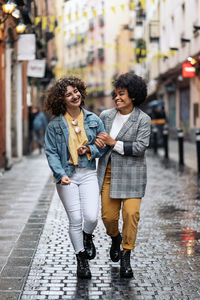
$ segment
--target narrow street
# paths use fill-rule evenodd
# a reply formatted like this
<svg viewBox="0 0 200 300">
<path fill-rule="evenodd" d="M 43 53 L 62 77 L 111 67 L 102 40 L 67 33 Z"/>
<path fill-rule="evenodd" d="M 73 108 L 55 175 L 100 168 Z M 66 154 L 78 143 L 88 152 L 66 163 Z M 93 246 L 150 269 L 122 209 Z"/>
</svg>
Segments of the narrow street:
<svg viewBox="0 0 200 300">
<path fill-rule="evenodd" d="M 164 299 L 200 299 L 200 231 L 200 192 L 197 182 L 197 175 L 191 171 L 186 170 L 181 174 L 174 164 L 163 165 L 159 157 L 155 156 L 149 151 L 147 159 L 148 163 L 148 184 L 146 194 L 142 202 L 140 223 L 136 249 L 132 253 L 132 264 L 134 276 L 131 280 L 119 279 L 119 263 L 112 263 L 109 257 L 110 238 L 106 236 L 103 224 L 100 218 L 95 233 L 95 242 L 97 250 L 97 257 L 90 262 L 92 276 L 92 280 L 76 280 L 76 261 L 67 231 L 68 223 L 65 213 L 52 184 L 52 179 L 44 156 L 33 156 L 18 164 L 0 179 L 1 195 L 1 215 L 4 210 L 4 217 L 1 221 L 1 255 L 0 300 L 15 299 L 110 299 Z"/>
</svg>

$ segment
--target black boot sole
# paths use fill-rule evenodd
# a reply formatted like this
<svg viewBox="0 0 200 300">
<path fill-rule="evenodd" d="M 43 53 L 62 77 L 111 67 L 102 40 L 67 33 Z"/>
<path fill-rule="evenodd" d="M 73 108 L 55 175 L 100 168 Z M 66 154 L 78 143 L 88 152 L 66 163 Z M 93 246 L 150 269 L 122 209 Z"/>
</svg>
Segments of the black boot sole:
<svg viewBox="0 0 200 300">
<path fill-rule="evenodd" d="M 120 272 L 120 278 L 132 278 L 133 277 L 133 273 L 125 274 Z"/>
<path fill-rule="evenodd" d="M 91 274 L 86 275 L 78 274 L 77 272 L 77 278 L 82 279 L 91 279 L 92 275 L 91 277 Z"/>
</svg>

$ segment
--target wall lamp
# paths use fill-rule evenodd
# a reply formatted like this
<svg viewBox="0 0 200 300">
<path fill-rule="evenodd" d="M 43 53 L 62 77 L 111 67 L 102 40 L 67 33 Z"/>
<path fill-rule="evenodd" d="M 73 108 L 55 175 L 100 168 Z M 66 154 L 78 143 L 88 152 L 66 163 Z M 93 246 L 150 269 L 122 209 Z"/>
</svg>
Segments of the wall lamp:
<svg viewBox="0 0 200 300">
<path fill-rule="evenodd" d="M 2 14 L 0 18 L 0 24 L 4 23 L 10 14 L 11 15 L 13 13 L 16 7 L 16 4 L 10 0 L 8 0 L 6 3 L 2 4 L 1 5 Z"/>
<path fill-rule="evenodd" d="M 26 25 L 24 23 L 20 22 L 16 27 L 17 28 L 15 28 L 17 33 L 19 34 L 23 34 L 26 29 Z"/>
</svg>

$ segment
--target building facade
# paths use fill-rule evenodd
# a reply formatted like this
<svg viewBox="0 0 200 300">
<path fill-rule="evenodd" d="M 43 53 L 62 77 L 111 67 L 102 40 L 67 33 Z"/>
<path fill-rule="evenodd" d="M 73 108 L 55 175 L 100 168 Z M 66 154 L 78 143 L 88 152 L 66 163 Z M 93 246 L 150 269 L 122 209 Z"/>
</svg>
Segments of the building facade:
<svg viewBox="0 0 200 300">
<path fill-rule="evenodd" d="M 143 8 L 144 12 L 143 19 L 138 22 L 139 16 L 136 10 L 135 27 L 138 24 L 139 39 L 143 40 L 146 51 L 144 57 L 141 57 L 140 64 L 135 64 L 135 72 L 144 77 L 148 83 L 148 88 L 149 100 L 156 99 L 164 100 L 168 119 L 168 123 L 171 135 L 175 137 L 177 133 L 177 128 L 182 128 L 186 139 L 193 141 L 195 136 L 195 129 L 200 127 L 200 79 L 198 70 L 200 58 L 200 4 L 199 0 L 190 1 L 182 0 L 178 0 L 171 5 L 171 1 L 155 0 L 147 0 Z M 183 73 L 184 63 L 190 63 L 189 69 L 194 71 L 189 74 Z M 135 4 L 142 4 L 139 0 Z M 137 42 L 135 44 L 136 50 L 138 47 Z"/>
<path fill-rule="evenodd" d="M 15 10 L 11 13 L 3 12 L 3 5 L 7 1 L 1 1 L 0 6 L 0 137 L 1 141 L 0 146 L 0 168 L 7 169 L 11 168 L 16 161 L 21 160 L 24 154 L 28 154 L 29 147 L 30 127 L 29 108 L 32 106 L 38 106 L 42 107 L 43 101 L 43 96 L 45 89 L 53 77 L 51 66 L 52 59 L 55 55 L 56 50 L 53 42 L 54 34 L 49 30 L 50 20 L 50 16 L 55 15 L 54 5 L 54 1 L 49 0 L 44 3 L 40 1 L 22 0 L 15 0 Z M 28 60 L 44 59 L 46 67 L 43 78 L 36 78 L 29 77 L 27 72 L 28 68 Z M 26 56 L 21 56 L 20 45 L 23 45 L 22 40 L 27 40 L 28 37 L 32 37 L 33 43 L 30 52 L 34 54 L 30 58 Z M 19 32 L 17 26 L 23 22 L 24 32 Z M 29 49 L 29 45 L 25 43 L 22 50 Z M 40 20 L 35 23 L 36 18 Z"/>
</svg>

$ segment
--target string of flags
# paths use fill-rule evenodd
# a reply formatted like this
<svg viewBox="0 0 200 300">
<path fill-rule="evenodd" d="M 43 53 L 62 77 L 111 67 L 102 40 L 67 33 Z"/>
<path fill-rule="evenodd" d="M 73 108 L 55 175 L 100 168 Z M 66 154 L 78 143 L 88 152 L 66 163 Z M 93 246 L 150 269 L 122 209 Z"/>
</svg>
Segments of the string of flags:
<svg viewBox="0 0 200 300">
<path fill-rule="evenodd" d="M 62 68 L 55 68 L 54 71 L 60 73 L 67 73 L 68 75 L 77 74 L 84 74 L 85 77 L 87 77 L 87 72 L 88 74 L 90 73 L 95 74 L 93 73 L 104 71 L 108 69 L 115 69 L 120 68 L 121 64 L 122 63 L 116 63 L 112 64 L 105 64 L 101 65 L 91 66 L 86 65 L 85 67 L 80 68 L 70 68 L 66 69 Z M 161 51 L 157 51 L 151 59 L 152 60 L 158 59 L 162 59 L 166 57 L 168 54 L 168 58 L 170 56 L 174 56 L 176 51 L 170 50 L 165 53 L 161 53 Z M 142 57 L 138 59 L 139 60 L 134 59 L 128 62 L 124 62 L 123 65 L 125 65 L 132 66 L 130 65 L 135 64 L 139 63 L 140 64 L 146 61 L 147 59 L 144 57 L 143 59 Z"/>
<path fill-rule="evenodd" d="M 42 25 L 42 29 L 45 30 L 49 25 L 49 30 L 50 32 L 54 31 L 56 20 L 60 25 L 65 19 L 69 22 L 73 21 L 71 20 L 73 19 L 78 20 L 82 18 L 88 19 L 89 17 L 89 12 L 85 10 L 81 13 L 76 12 L 74 16 L 70 13 L 64 16 L 60 15 L 61 16 L 50 16 L 36 17 L 33 23 L 37 26 L 41 21 Z M 116 14 L 118 9 L 122 12 L 126 11 L 125 10 L 125 4 L 121 3 L 123 4 L 121 4 L 117 6 L 111 6 L 110 9 L 113 13 L 114 14 Z M 100 15 L 105 15 L 105 10 L 103 7 L 100 11 L 92 8 L 91 12 L 93 17 L 96 18 Z M 129 10 L 134 11 L 136 7 L 135 1 L 131 1 L 128 5 L 129 5 Z M 146 5 L 146 0 L 139 0 L 142 9 L 145 9 Z M 155 4 L 155 0 L 151 0 L 153 4 Z M 168 0 L 163 0 L 164 3 Z"/>
</svg>

